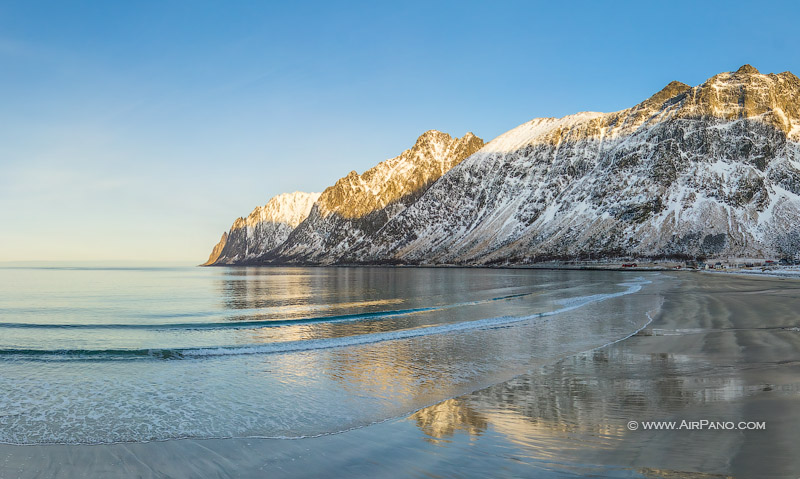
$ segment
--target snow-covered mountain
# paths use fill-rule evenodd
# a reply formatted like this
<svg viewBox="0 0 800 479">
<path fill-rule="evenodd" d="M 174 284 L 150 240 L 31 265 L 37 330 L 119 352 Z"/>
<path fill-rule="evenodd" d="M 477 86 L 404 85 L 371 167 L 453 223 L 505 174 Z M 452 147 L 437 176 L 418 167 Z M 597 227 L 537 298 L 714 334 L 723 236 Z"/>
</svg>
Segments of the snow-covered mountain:
<svg viewBox="0 0 800 479">
<path fill-rule="evenodd" d="M 556 258 L 593 257 L 782 256 L 800 252 L 800 80 L 791 73 L 763 75 L 747 64 L 735 72 L 718 74 L 695 88 L 675 82 L 635 107 L 614 113 L 582 113 L 559 119 L 536 119 L 503 134 L 443 177 L 404 213 L 391 221 L 370 240 L 353 249 L 347 259 L 354 261 L 400 261 L 414 263 L 519 263 Z"/>
<path fill-rule="evenodd" d="M 205 265 L 218 264 L 236 264 L 249 261 L 261 256 L 285 242 L 292 230 L 307 217 L 313 205 L 319 197 L 320 193 L 295 192 L 278 195 L 269 200 L 267 204 L 256 208 L 245 218 L 241 217 L 236 220 L 228 232 L 223 234 L 219 242 L 214 248 Z"/>
<path fill-rule="evenodd" d="M 353 171 L 324 191 L 306 219 L 289 236 L 285 243 L 262 257 L 262 261 L 327 264 L 339 262 L 342 255 L 359 242 L 370 238 L 390 220 L 419 198 L 429 186 L 456 165 L 483 147 L 484 141 L 469 132 L 461 138 L 453 138 L 449 135 L 435 130 L 430 130 L 421 135 L 412 147 L 394 158 L 382 162 L 360 175 Z"/>
<path fill-rule="evenodd" d="M 763 75 L 747 64 L 735 72 L 718 74 L 695 88 L 674 81 L 647 100 L 631 108 L 613 113 L 581 113 L 561 118 L 535 119 L 507 132 L 454 166 L 433 184 L 404 199 L 394 211 L 392 200 L 359 209 L 350 192 L 360 190 L 359 198 L 369 198 L 375 185 L 381 185 L 391 168 L 382 169 L 378 179 L 362 187 L 363 178 L 352 173 L 332 188 L 339 193 L 323 195 L 308 217 L 283 244 L 258 260 L 267 263 L 304 263 L 515 264 L 560 258 L 591 257 L 779 257 L 800 254 L 800 79 L 788 72 Z M 370 220 L 375 212 L 386 212 L 371 224 Z"/>
</svg>

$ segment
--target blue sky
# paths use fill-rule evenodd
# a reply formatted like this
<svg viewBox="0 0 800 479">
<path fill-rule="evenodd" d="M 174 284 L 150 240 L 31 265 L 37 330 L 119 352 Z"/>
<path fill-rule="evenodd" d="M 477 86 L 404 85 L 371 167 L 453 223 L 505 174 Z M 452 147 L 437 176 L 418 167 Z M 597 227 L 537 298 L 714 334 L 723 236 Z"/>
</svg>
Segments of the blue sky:
<svg viewBox="0 0 800 479">
<path fill-rule="evenodd" d="M 581 111 L 613 111 L 632 106 L 676 79 L 694 86 L 717 73 L 750 63 L 763 72 L 800 71 L 797 34 L 800 8 L 791 2 L 762 5 L 732 2 L 352 2 L 79 2 L 0 2 L 0 260 L 136 260 L 201 262 L 232 221 L 276 194 L 288 191 L 320 191 L 351 170 L 362 171 L 409 148 L 420 133 L 433 128 L 458 136 L 470 131 L 487 140 L 537 116 L 561 116 Z"/>
</svg>

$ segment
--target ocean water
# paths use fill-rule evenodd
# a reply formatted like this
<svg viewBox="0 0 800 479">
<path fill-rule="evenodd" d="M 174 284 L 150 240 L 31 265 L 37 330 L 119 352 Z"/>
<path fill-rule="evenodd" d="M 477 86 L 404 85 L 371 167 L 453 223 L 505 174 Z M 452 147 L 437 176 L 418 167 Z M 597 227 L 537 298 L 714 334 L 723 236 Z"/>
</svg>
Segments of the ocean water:
<svg viewBox="0 0 800 479">
<path fill-rule="evenodd" d="M 214 268 L 180 267 L 9 266 L 0 268 L 0 442 L 11 444 L 90 444 L 157 441 L 184 438 L 296 438 L 332 434 L 407 415 L 418 409 L 510 379 L 544 364 L 626 338 L 647 324 L 660 305 L 660 296 L 648 294 L 648 287 L 659 279 L 657 273 L 434 268 Z"/>
</svg>

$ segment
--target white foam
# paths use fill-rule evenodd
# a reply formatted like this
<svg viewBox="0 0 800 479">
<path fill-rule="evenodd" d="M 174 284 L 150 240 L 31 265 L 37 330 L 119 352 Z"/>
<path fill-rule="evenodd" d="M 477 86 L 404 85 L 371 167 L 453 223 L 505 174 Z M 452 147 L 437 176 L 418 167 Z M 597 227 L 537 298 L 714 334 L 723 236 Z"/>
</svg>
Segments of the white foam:
<svg viewBox="0 0 800 479">
<path fill-rule="evenodd" d="M 599 294 L 566 299 L 559 302 L 563 307 L 553 311 L 538 313 L 520 317 L 503 316 L 451 324 L 346 337 L 314 340 L 293 341 L 247 346 L 234 346 L 211 348 L 180 350 L 181 354 L 186 357 L 225 356 L 252 354 L 269 354 L 316 350 L 362 345 L 439 334 L 447 334 L 467 331 L 492 329 L 533 319 L 551 316 L 576 309 L 589 304 L 638 292 L 646 284 L 651 282 L 640 277 L 629 283 L 620 283 L 619 286 L 627 286 L 626 290 L 615 293 Z"/>
</svg>

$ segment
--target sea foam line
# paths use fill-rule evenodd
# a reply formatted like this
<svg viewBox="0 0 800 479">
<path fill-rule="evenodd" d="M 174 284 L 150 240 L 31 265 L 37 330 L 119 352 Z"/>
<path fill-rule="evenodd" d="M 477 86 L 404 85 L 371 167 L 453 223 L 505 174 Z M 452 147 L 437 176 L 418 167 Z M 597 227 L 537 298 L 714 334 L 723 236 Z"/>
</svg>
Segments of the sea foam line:
<svg viewBox="0 0 800 479">
<path fill-rule="evenodd" d="M 295 341 L 243 346 L 224 346 L 209 348 L 139 349 L 99 350 L 18 350 L 10 349 L 0 350 L 0 356 L 11 356 L 40 357 L 51 359 L 176 359 L 300 352 L 363 345 L 419 337 L 468 331 L 493 329 L 538 318 L 548 317 L 579 308 L 588 304 L 635 293 L 641 290 L 642 286 L 651 282 L 637 277 L 636 282 L 619 283 L 620 286 L 627 286 L 626 290 L 614 293 L 600 294 L 571 298 L 561 301 L 564 307 L 556 310 L 518 317 L 510 316 L 502 316 L 458 323 L 337 338 Z"/>
<path fill-rule="evenodd" d="M 376 319 L 418 313 L 445 310 L 460 307 L 476 305 L 540 294 L 539 292 L 530 292 L 502 296 L 486 299 L 455 303 L 446 305 L 415 308 L 358 313 L 279 320 L 260 320 L 238 321 L 144 324 L 116 324 L 112 323 L 90 324 L 21 323 L 5 322 L 0 322 L 0 328 L 37 329 L 57 329 L 122 330 L 126 329 L 143 330 L 188 330 L 237 329 L 251 329 L 320 323 L 330 323 Z"/>
</svg>

